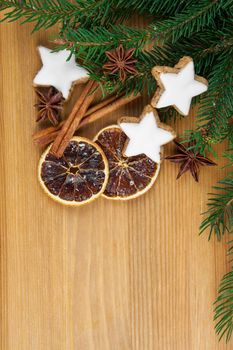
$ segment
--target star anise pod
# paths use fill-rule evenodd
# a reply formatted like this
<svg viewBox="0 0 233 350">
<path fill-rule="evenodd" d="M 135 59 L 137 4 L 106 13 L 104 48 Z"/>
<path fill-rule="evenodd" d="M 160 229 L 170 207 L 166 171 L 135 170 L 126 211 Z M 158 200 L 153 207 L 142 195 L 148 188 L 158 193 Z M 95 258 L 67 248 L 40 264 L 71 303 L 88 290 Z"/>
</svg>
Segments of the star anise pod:
<svg viewBox="0 0 233 350">
<path fill-rule="evenodd" d="M 38 103 L 34 105 L 38 110 L 38 114 L 36 120 L 37 122 L 46 120 L 47 118 L 54 126 L 58 125 L 60 118 L 60 111 L 62 110 L 62 106 L 63 100 L 62 93 L 57 90 L 53 87 L 50 87 L 47 93 L 43 93 L 36 89 L 36 93 L 38 98 Z"/>
<path fill-rule="evenodd" d="M 167 159 L 175 163 L 181 163 L 179 172 L 177 176 L 177 179 L 181 177 L 185 172 L 190 171 L 195 181 L 198 182 L 199 178 L 199 167 L 202 166 L 213 166 L 217 165 L 216 163 L 200 154 L 199 152 L 195 153 L 192 149 L 188 149 L 191 145 L 190 143 L 186 148 L 184 145 L 174 141 L 176 145 L 178 153 L 174 155 L 166 157 L 165 159 Z"/>
<path fill-rule="evenodd" d="M 126 78 L 127 73 L 131 74 L 132 75 L 138 74 L 138 72 L 135 67 L 136 59 L 132 59 L 132 57 L 135 51 L 135 48 L 131 48 L 127 50 L 125 50 L 123 46 L 119 44 L 119 47 L 112 51 L 106 51 L 105 53 L 108 58 L 109 58 L 109 62 L 105 63 L 102 67 L 111 74 L 115 74 L 118 73 L 119 75 L 119 79 L 123 82 Z"/>
</svg>

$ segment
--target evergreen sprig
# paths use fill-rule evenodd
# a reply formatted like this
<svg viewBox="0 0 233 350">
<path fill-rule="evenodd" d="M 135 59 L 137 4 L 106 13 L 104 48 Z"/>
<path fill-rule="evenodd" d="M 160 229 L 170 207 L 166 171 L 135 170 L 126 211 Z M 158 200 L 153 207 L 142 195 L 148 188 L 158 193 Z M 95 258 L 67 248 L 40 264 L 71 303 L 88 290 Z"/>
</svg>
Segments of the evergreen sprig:
<svg viewBox="0 0 233 350">
<path fill-rule="evenodd" d="M 34 32 L 42 28 L 47 29 L 57 23 L 60 23 L 62 32 L 68 28 L 73 29 L 81 26 L 88 27 L 98 25 L 106 25 L 110 23 L 114 23 L 118 20 L 127 18 L 127 15 L 117 11 L 118 10 L 113 11 L 111 0 L 76 0 L 73 2 L 66 0 L 1 0 L 1 10 L 10 10 L 6 12 L 2 21 L 13 21 L 23 19 L 22 23 L 35 22 Z"/>
<path fill-rule="evenodd" d="M 182 37 L 190 38 L 193 33 L 200 32 L 204 27 L 207 28 L 211 25 L 214 27 L 216 26 L 214 20 L 217 16 L 222 14 L 220 13 L 225 10 L 232 5 L 232 1 L 226 0 L 215 0 L 211 1 L 207 0 L 200 0 L 190 3 L 190 7 L 186 7 L 183 11 L 176 13 L 176 15 L 162 21 L 156 22 L 154 26 L 155 35 L 155 39 L 164 41 L 170 39 L 173 43 Z"/>
<path fill-rule="evenodd" d="M 201 100 L 201 104 L 197 118 L 199 127 L 205 128 L 208 136 L 202 139 L 204 145 L 199 143 L 199 147 L 205 146 L 206 142 L 215 143 L 219 143 L 228 137 L 229 129 L 229 120 L 233 114 L 233 66 L 231 62 L 233 61 L 233 46 L 227 50 L 225 48 L 217 58 L 215 63 L 212 67 L 212 71 L 209 75 L 209 85 L 208 94 L 204 95 Z"/>
<path fill-rule="evenodd" d="M 223 167 L 223 169 L 228 169 L 230 170 L 227 176 L 223 179 L 218 182 L 217 186 L 214 186 L 215 193 L 211 193 L 208 203 L 208 208 L 207 212 L 203 214 L 205 217 L 200 226 L 200 234 L 204 232 L 207 229 L 209 229 L 209 240 L 213 232 L 216 235 L 218 240 L 221 240 L 222 236 L 226 233 L 231 233 L 233 225 L 233 139 L 232 135 L 229 139 L 229 146 L 228 150 L 223 153 L 223 157 L 228 160 L 228 164 Z"/>
<path fill-rule="evenodd" d="M 232 334 L 233 328 L 233 269 L 231 271 L 224 275 L 221 282 L 219 287 L 218 296 L 215 302 L 216 306 L 214 312 L 214 321 L 216 321 L 215 329 L 217 334 L 219 335 L 220 339 L 225 336 L 227 343 L 230 339 Z"/>
<path fill-rule="evenodd" d="M 52 26 L 58 22 L 69 23 L 77 17 L 77 10 L 79 13 L 82 9 L 75 6 L 68 1 L 64 0 L 61 1 L 59 0 L 54 1 L 50 0 L 43 0 L 39 1 L 33 0 L 30 1 L 26 0 L 18 1 L 20 0 L 1 0 L 1 10 L 5 10 L 8 9 L 9 11 L 5 13 L 3 20 L 6 20 L 11 22 L 22 18 L 24 19 L 22 23 L 32 22 L 36 22 L 34 29 L 34 31 L 44 28 L 46 29 Z"/>
<path fill-rule="evenodd" d="M 209 194 L 211 195 L 208 201 L 208 211 L 205 213 L 206 217 L 203 221 L 200 226 L 200 233 L 204 232 L 208 227 L 210 232 L 209 235 L 209 240 L 213 232 L 214 232 L 219 240 L 221 239 L 222 235 L 226 233 L 230 233 L 233 223 L 233 176 L 229 176 L 224 179 L 219 181 L 217 186 L 212 187 L 217 192 Z"/>
<path fill-rule="evenodd" d="M 77 30 L 72 29 L 68 30 L 63 34 L 68 43 L 73 43 L 72 49 L 76 55 L 79 59 L 79 55 L 85 53 L 85 60 L 88 61 L 93 62 L 93 56 L 97 54 L 96 61 L 103 63 L 99 61 L 99 57 L 102 58 L 101 55 L 106 51 L 112 49 L 116 47 L 121 43 L 125 46 L 134 47 L 139 50 L 142 50 L 145 45 L 146 45 L 150 38 L 147 30 L 134 28 L 129 27 L 121 25 L 117 25 L 113 26 L 109 26 L 109 28 L 104 27 L 100 27 L 88 29 L 84 28 L 80 28 Z"/>
</svg>

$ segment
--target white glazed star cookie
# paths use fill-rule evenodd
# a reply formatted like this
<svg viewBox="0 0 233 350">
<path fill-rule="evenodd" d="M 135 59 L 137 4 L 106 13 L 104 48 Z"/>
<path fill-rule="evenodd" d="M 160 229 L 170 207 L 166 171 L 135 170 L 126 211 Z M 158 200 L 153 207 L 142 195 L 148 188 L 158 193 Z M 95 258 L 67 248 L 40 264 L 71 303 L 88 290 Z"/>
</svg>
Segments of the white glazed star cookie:
<svg viewBox="0 0 233 350">
<path fill-rule="evenodd" d="M 88 71 L 77 64 L 75 60 L 75 56 L 70 54 L 69 50 L 64 50 L 57 52 L 53 52 L 49 49 L 45 47 L 42 46 L 38 47 L 39 52 L 43 65 L 42 67 L 35 77 L 33 81 L 34 85 L 39 86 L 54 86 L 58 90 L 62 92 L 64 98 L 68 99 L 72 85 L 78 82 L 84 82 L 88 80 Z"/>
<path fill-rule="evenodd" d="M 124 117 L 119 120 L 119 125 L 129 139 L 125 149 L 124 154 L 128 157 L 135 156 L 140 154 L 144 154 L 156 163 L 160 163 L 161 158 L 160 155 L 161 151 L 161 147 L 174 139 L 176 135 L 172 128 L 160 122 L 157 112 L 149 105 L 144 108 L 141 118 Z"/>
<path fill-rule="evenodd" d="M 195 75 L 194 65 L 193 61 L 191 57 L 185 56 L 178 63 L 175 67 L 155 66 L 152 70 L 152 74 L 156 79 L 159 86 L 151 102 L 152 106 L 156 108 L 161 108 L 166 107 L 171 105 L 181 114 L 185 116 L 189 113 L 191 102 L 193 97 L 207 91 L 208 82 L 205 78 Z"/>
</svg>

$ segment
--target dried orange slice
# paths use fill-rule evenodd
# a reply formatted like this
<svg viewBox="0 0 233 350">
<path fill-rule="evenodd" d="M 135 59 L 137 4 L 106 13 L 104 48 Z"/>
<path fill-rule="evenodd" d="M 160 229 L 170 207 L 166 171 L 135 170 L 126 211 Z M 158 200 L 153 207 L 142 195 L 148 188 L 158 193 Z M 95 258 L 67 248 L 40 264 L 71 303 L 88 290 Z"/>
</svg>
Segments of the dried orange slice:
<svg viewBox="0 0 233 350">
<path fill-rule="evenodd" d="M 108 199 L 125 200 L 135 198 L 143 194 L 151 188 L 158 175 L 160 166 L 145 155 L 143 154 L 137 156 L 129 157 L 124 156 L 124 149 L 128 138 L 119 126 L 114 125 L 102 129 L 95 138 L 95 142 L 102 148 L 107 158 L 109 167 L 109 179 L 103 195 Z"/>
<path fill-rule="evenodd" d="M 66 148 L 62 157 L 58 158 L 49 153 L 51 146 L 42 154 L 39 164 L 38 173 L 40 183 L 45 192 L 53 199 L 63 204 L 68 205 L 78 206 L 92 201 L 101 195 L 105 190 L 108 178 L 108 162 L 101 148 L 93 142 L 83 137 L 73 137 Z"/>
</svg>

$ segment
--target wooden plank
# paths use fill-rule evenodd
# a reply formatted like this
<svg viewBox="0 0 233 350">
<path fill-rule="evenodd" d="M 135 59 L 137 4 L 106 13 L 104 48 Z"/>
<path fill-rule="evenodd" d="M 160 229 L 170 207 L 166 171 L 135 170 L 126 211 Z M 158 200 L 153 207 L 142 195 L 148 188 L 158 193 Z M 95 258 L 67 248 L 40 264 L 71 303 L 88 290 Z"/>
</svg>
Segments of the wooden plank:
<svg viewBox="0 0 233 350">
<path fill-rule="evenodd" d="M 32 79 L 41 64 L 35 50 L 38 44 L 49 44 L 49 39 L 54 30 L 30 35 L 32 26 L 15 24 L 1 24 L 0 29 L 0 87 L 0 133 L 1 151 L 0 155 L 1 227 L 1 346 L 2 350 L 70 350 L 74 349 L 87 350 L 221 350 L 226 348 L 223 342 L 219 343 L 214 333 L 212 305 L 221 276 L 229 269 L 225 255 L 226 249 L 225 243 L 207 242 L 207 235 L 198 236 L 198 228 L 201 219 L 200 212 L 204 211 L 208 192 L 213 184 L 224 175 L 220 167 L 202 170 L 200 183 L 196 184 L 188 174 L 176 182 L 177 167 L 167 162 L 163 163 L 160 175 L 154 187 L 144 197 L 125 203 L 113 202 L 102 199 L 82 208 L 75 209 L 62 207 L 45 196 L 37 183 L 36 173 L 40 151 L 32 145 L 31 135 L 35 129 L 35 112 L 33 108 L 35 97 L 32 87 Z M 144 98 L 139 101 L 123 108 L 104 120 L 85 128 L 81 134 L 92 138 L 100 128 L 113 122 L 123 114 L 138 116 L 149 99 Z M 195 110 L 191 117 L 179 120 L 176 126 L 178 134 L 194 125 Z M 171 152 L 173 146 L 167 146 L 166 153 Z"/>
</svg>

